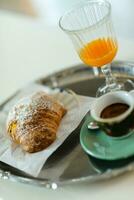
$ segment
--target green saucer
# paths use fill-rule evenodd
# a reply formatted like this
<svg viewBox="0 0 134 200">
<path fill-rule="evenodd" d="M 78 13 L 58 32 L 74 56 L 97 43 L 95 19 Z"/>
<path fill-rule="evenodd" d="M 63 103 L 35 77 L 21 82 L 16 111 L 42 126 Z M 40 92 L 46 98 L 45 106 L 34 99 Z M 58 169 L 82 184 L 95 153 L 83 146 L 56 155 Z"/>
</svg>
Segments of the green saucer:
<svg viewBox="0 0 134 200">
<path fill-rule="evenodd" d="M 90 130 L 87 128 L 88 124 L 92 119 L 91 116 L 87 116 L 87 117 L 81 129 L 80 134 L 80 142 L 82 147 L 86 153 L 96 158 L 97 158 L 105 160 L 114 160 L 127 158 L 133 155 L 134 155 L 134 132 L 127 137 L 124 138 L 119 140 L 115 140 L 108 136 L 101 130 L 100 129 L 95 131 L 96 130 Z"/>
</svg>

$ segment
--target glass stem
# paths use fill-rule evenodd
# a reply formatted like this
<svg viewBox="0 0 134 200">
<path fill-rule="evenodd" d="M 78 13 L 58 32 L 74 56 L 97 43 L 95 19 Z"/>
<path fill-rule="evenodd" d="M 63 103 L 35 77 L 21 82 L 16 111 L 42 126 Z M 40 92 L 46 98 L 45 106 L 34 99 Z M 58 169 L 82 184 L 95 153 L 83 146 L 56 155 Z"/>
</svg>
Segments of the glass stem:
<svg viewBox="0 0 134 200">
<path fill-rule="evenodd" d="M 111 68 L 110 64 L 108 64 L 103 66 L 102 65 L 101 70 L 105 77 L 106 84 L 108 87 L 113 89 L 116 88 L 117 84 L 117 82 L 116 78 L 112 75 Z"/>
</svg>

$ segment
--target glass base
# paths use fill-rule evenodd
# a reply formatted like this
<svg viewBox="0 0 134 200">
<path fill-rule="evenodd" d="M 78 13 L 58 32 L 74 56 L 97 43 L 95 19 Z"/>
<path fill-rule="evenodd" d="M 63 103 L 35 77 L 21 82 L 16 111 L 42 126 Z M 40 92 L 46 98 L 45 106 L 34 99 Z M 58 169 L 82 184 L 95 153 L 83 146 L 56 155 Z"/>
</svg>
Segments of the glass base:
<svg viewBox="0 0 134 200">
<path fill-rule="evenodd" d="M 122 90 L 126 91 L 130 91 L 134 89 L 134 82 L 132 80 L 128 79 L 124 82 L 119 81 L 113 84 L 109 85 L 107 85 L 105 84 L 98 88 L 97 92 L 96 93 L 96 97 L 99 97 L 109 92 L 117 91 Z"/>
</svg>

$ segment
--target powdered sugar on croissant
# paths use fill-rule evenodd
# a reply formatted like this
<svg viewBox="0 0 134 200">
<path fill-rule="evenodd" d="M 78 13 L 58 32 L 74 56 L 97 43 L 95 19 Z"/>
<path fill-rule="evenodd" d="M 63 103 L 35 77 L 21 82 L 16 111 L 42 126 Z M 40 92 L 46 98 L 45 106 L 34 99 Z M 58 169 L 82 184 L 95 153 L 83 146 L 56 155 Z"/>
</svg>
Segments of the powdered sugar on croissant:
<svg viewBox="0 0 134 200">
<path fill-rule="evenodd" d="M 66 113 L 66 109 L 58 102 L 52 97 L 41 91 L 29 96 L 22 99 L 13 107 L 9 113 L 7 121 L 7 131 L 11 138 L 13 142 L 14 142 L 20 145 L 25 151 L 30 152 L 37 152 L 42 150 L 49 146 L 56 138 L 56 133 L 57 131 L 62 118 L 65 114 Z"/>
</svg>

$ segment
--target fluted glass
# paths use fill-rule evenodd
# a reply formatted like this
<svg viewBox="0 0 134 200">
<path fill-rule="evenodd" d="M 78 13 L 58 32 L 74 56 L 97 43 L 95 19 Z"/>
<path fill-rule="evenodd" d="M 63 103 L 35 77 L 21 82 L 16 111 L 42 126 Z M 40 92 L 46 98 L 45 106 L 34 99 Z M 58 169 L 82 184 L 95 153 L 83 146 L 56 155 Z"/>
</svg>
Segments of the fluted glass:
<svg viewBox="0 0 134 200">
<path fill-rule="evenodd" d="M 116 78 L 112 76 L 110 65 L 109 65 L 116 55 L 118 48 L 118 46 L 113 26 L 111 18 L 111 7 L 110 3 L 104 0 L 91 0 L 89 1 L 85 1 L 76 6 L 71 10 L 64 14 L 59 21 L 59 25 L 62 30 L 66 32 L 72 41 L 77 52 L 81 60 L 87 65 L 91 67 L 100 67 L 106 79 L 106 85 L 99 88 L 97 92 L 97 96 L 100 96 L 110 91 L 123 89 L 121 84 L 118 84 Z"/>
</svg>

